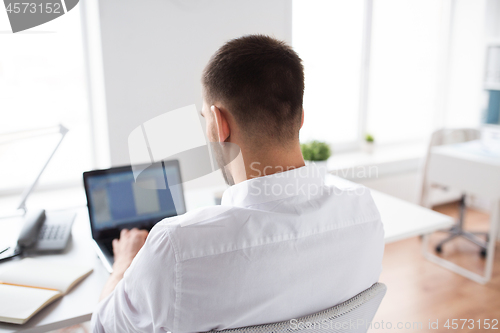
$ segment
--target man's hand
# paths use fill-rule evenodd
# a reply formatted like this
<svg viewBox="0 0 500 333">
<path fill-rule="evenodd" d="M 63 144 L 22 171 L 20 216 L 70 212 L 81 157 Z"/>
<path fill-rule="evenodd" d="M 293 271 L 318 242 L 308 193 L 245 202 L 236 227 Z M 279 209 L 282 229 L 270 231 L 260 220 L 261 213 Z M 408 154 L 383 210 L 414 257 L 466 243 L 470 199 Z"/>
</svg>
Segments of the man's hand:
<svg viewBox="0 0 500 333">
<path fill-rule="evenodd" d="M 114 257 L 113 272 L 105 285 L 101 294 L 100 300 L 106 298 L 114 289 L 123 276 L 126 270 L 131 265 L 132 261 L 144 244 L 148 235 L 147 230 L 140 230 L 136 228 L 130 229 L 132 230 L 123 229 L 120 234 L 120 239 L 114 239 L 112 243 L 113 247 Z"/>
<path fill-rule="evenodd" d="M 114 239 L 112 243 L 114 255 L 114 260 L 113 271 L 119 273 L 124 273 L 125 271 L 130 265 L 132 261 L 144 244 L 149 233 L 145 230 L 141 230 L 134 228 L 130 230 L 122 229 L 120 235 L 120 239 Z"/>
</svg>

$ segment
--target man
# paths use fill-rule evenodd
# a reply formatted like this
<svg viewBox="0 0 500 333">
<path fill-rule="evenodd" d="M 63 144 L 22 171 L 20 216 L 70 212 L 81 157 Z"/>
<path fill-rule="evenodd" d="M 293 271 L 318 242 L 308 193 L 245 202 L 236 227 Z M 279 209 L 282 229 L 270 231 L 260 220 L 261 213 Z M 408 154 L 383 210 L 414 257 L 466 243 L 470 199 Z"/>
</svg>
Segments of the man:
<svg viewBox="0 0 500 333">
<path fill-rule="evenodd" d="M 241 157 L 222 168 L 226 182 L 234 185 L 224 192 L 221 206 L 203 208 L 159 222 L 148 234 L 140 230 L 122 231 L 120 239 L 113 242 L 115 257 L 114 271 L 103 292 L 102 299 L 92 319 L 94 332 L 199 332 L 283 321 L 314 313 L 349 299 L 377 282 L 380 273 L 383 250 L 383 229 L 378 212 L 368 191 L 363 187 L 343 190 L 324 186 L 321 176 L 314 167 L 306 167 L 300 150 L 299 132 L 304 120 L 302 104 L 304 87 L 303 65 L 297 54 L 283 42 L 263 35 L 251 35 L 229 41 L 216 52 L 205 68 L 202 79 L 204 103 L 202 113 L 206 120 L 206 132 L 211 141 L 220 143 L 219 161 L 224 160 L 224 145 L 237 145 L 241 150 Z"/>
</svg>

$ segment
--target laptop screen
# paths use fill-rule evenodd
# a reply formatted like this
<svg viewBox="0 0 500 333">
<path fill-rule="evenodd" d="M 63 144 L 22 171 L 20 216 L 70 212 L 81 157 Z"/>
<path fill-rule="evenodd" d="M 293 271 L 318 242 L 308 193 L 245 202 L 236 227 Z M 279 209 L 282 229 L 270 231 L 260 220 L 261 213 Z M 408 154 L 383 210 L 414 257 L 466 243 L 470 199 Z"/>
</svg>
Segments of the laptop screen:
<svg viewBox="0 0 500 333">
<path fill-rule="evenodd" d="M 94 236 L 105 230 L 116 230 L 134 227 L 150 229 L 156 223 L 163 218 L 185 213 L 185 208 L 179 169 L 178 161 L 170 161 L 163 163 L 155 164 L 143 170 L 136 180 L 131 166 L 85 172 L 84 177 L 85 186 L 92 229 Z M 168 183 L 167 179 L 176 186 L 164 186 Z"/>
</svg>

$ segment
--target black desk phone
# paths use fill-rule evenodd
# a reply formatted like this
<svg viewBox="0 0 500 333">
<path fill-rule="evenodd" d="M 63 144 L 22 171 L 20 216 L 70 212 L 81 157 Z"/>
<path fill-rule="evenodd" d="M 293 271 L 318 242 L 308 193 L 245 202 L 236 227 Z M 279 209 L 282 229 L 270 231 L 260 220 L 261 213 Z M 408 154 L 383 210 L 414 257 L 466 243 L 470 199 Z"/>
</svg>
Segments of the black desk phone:
<svg viewBox="0 0 500 333">
<path fill-rule="evenodd" d="M 67 247 L 71 236 L 71 227 L 75 219 L 76 213 L 71 211 L 57 211 L 46 214 L 42 208 L 38 210 L 33 210 L 25 214 L 23 226 L 17 240 L 17 245 L 9 246 L 6 248 L 0 248 L 0 261 L 6 260 L 25 253 L 61 252 Z"/>
<path fill-rule="evenodd" d="M 19 235 L 16 246 L 9 247 L 0 252 L 0 261 L 28 252 L 30 253 L 57 252 L 63 251 L 68 245 L 71 234 L 71 228 L 77 213 L 70 211 L 57 211 L 46 213 L 44 209 L 28 211 L 24 217 L 24 223 Z"/>
<path fill-rule="evenodd" d="M 23 227 L 20 232 L 17 244 L 23 249 L 29 249 L 35 252 L 56 251 L 61 251 L 65 249 L 69 241 L 71 234 L 71 228 L 76 215 L 76 212 L 70 212 L 60 211 L 47 213 L 42 209 L 29 212 L 25 215 Z"/>
</svg>

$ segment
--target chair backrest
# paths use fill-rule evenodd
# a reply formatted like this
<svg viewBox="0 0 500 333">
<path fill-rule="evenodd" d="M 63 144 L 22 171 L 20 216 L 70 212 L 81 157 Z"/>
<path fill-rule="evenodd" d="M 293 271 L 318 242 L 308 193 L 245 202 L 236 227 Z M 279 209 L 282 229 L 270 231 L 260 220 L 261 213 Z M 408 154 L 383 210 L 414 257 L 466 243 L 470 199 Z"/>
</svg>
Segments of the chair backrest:
<svg viewBox="0 0 500 333">
<path fill-rule="evenodd" d="M 429 199 L 430 185 L 432 184 L 428 184 L 427 176 L 429 164 L 429 159 L 430 153 L 432 148 L 436 146 L 465 142 L 480 139 L 480 132 L 478 129 L 466 128 L 461 128 L 459 129 L 441 129 L 437 130 L 431 135 L 431 139 L 428 146 L 425 162 L 423 169 L 422 178 L 422 182 L 420 200 L 420 204 L 425 207 L 429 207 L 430 205 Z"/>
<path fill-rule="evenodd" d="M 221 332 L 228 333 L 274 333 L 307 332 L 338 332 L 365 333 L 371 326 L 371 322 L 385 294 L 387 289 L 385 285 L 381 283 L 375 283 L 371 287 L 348 300 L 333 307 L 307 316 L 276 323 L 221 330 L 213 330 L 209 333 Z"/>
<path fill-rule="evenodd" d="M 429 144 L 429 148 L 436 146 L 450 144 L 465 142 L 478 139 L 480 138 L 480 132 L 478 129 L 466 128 L 461 128 L 459 129 L 443 129 L 437 130 L 432 134 L 431 139 Z"/>
</svg>

